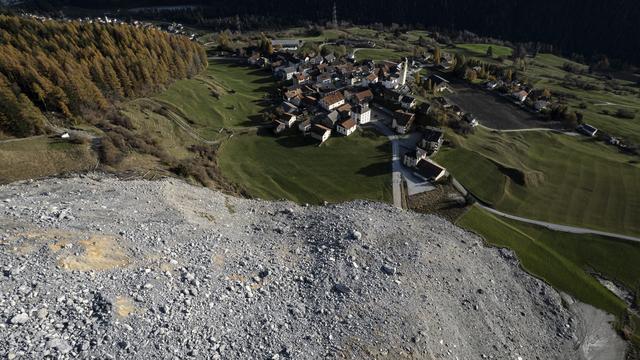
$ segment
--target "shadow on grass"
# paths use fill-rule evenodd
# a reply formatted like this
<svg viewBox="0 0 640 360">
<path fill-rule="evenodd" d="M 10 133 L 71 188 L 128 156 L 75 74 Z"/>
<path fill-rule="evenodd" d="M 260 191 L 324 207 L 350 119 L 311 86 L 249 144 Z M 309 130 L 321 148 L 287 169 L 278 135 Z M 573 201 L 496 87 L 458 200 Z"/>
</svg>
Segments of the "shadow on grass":
<svg viewBox="0 0 640 360">
<path fill-rule="evenodd" d="M 275 85 L 275 83 L 272 78 L 263 77 L 252 81 L 252 83 L 257 84 L 273 84 L 274 87 Z"/>
<path fill-rule="evenodd" d="M 251 115 L 246 118 L 248 119 L 239 124 L 240 126 L 247 127 L 260 126 L 269 124 L 269 122 L 264 120 L 263 116 L 260 114 L 254 114 L 256 115 Z"/>
<path fill-rule="evenodd" d="M 384 161 L 369 165 L 358 170 L 357 174 L 362 175 L 369 177 L 372 177 L 384 175 L 391 174 L 391 165 L 389 161 Z"/>
<path fill-rule="evenodd" d="M 314 147 L 318 145 L 318 141 L 310 137 L 291 135 L 289 136 L 279 137 L 276 141 L 278 144 L 287 148 L 297 148 L 301 147 L 314 146 Z"/>
<path fill-rule="evenodd" d="M 386 142 L 376 146 L 376 150 L 380 152 L 383 152 L 391 154 L 392 152 L 392 147 L 390 142 Z"/>
</svg>

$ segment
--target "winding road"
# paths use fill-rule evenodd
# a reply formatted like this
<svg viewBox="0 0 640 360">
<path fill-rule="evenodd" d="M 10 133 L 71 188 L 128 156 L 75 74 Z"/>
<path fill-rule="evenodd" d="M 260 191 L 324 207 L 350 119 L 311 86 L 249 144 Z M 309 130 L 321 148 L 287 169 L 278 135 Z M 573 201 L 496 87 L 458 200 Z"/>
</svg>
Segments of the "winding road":
<svg viewBox="0 0 640 360">
<path fill-rule="evenodd" d="M 491 213 L 505 218 L 539 226 L 552 230 L 561 232 L 577 234 L 590 234 L 597 235 L 635 242 L 640 242 L 640 238 L 631 236 L 595 230 L 581 227 L 577 227 L 546 222 L 517 216 L 505 213 L 490 207 L 477 203 L 479 207 Z"/>
</svg>

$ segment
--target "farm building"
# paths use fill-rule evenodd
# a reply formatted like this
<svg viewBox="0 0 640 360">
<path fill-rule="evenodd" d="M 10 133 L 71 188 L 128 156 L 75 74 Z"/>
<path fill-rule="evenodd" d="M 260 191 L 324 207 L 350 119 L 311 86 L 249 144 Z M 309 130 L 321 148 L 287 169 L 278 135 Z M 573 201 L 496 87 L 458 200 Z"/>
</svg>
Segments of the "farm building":
<svg viewBox="0 0 640 360">
<path fill-rule="evenodd" d="M 442 167 L 429 160 L 419 160 L 416 166 L 416 171 L 419 175 L 428 180 L 434 182 L 438 181 L 443 178 L 446 174 L 446 170 Z"/>
</svg>

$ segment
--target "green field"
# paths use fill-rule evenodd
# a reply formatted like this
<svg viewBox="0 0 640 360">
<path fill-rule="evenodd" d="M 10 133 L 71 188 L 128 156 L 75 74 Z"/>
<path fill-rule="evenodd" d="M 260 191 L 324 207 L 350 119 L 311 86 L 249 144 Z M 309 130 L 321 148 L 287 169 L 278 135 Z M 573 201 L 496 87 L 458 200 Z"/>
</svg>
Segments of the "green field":
<svg viewBox="0 0 640 360">
<path fill-rule="evenodd" d="M 260 113 L 265 109 L 265 98 L 275 85 L 270 73 L 263 70 L 250 68 L 242 63 L 234 61 L 211 61 L 206 72 L 193 79 L 180 80 L 173 84 L 164 92 L 151 99 L 166 106 L 185 119 L 202 136 L 208 139 L 215 139 L 221 128 L 235 128 L 259 125 L 261 118 Z"/>
<path fill-rule="evenodd" d="M 335 40 L 347 36 L 347 33 L 341 30 L 337 29 L 328 29 L 322 30 L 321 34 L 316 36 L 306 35 L 306 28 L 292 28 L 285 31 L 272 34 L 274 39 L 298 39 L 307 41 L 321 42 Z"/>
<path fill-rule="evenodd" d="M 451 134 L 452 141 L 456 144 L 455 148 L 445 148 L 437 155 L 436 160 L 446 166 L 451 173 L 478 198 L 500 210 L 515 215 L 545 221 L 631 235 L 640 235 L 640 165 L 633 162 L 631 157 L 618 153 L 613 147 L 582 137 L 575 137 L 547 132 L 493 133 L 479 128 L 475 135 L 465 138 Z"/>
<path fill-rule="evenodd" d="M 377 30 L 356 27 L 352 27 L 345 30 L 345 31 L 354 36 L 363 38 L 372 39 L 376 39 L 378 34 Z"/>
<path fill-rule="evenodd" d="M 456 47 L 464 49 L 477 56 L 482 56 L 486 55 L 488 48 L 491 47 L 493 48 L 493 57 L 507 57 L 512 55 L 513 49 L 505 46 L 496 45 L 490 44 L 457 44 Z"/>
<path fill-rule="evenodd" d="M 319 148 L 317 142 L 298 133 L 277 138 L 268 133 L 262 136 L 252 134 L 236 136 L 223 144 L 219 154 L 219 163 L 223 174 L 227 179 L 245 189 L 248 194 L 254 197 L 266 199 L 287 199 L 300 203 L 340 202 L 358 199 L 367 199 L 387 202 L 391 200 L 391 179 L 390 148 L 387 138 L 371 130 L 360 130 L 348 137 L 333 137 Z"/>
<path fill-rule="evenodd" d="M 367 59 L 377 61 L 387 60 L 392 61 L 400 61 L 403 57 L 411 55 L 408 51 L 400 51 L 392 49 L 370 48 L 364 48 L 366 49 L 361 49 L 356 52 L 356 59 L 359 61 Z"/>
<path fill-rule="evenodd" d="M 73 144 L 61 139 L 50 138 L 43 136 L 35 137 L 0 143 L 0 184 L 26 179 L 58 175 L 67 172 L 80 172 L 94 169 L 98 165 L 98 161 L 89 144 Z"/>
<path fill-rule="evenodd" d="M 640 244 L 593 235 L 581 235 L 557 232 L 540 227 L 498 217 L 474 206 L 459 220 L 458 224 L 479 234 L 489 243 L 498 247 L 506 247 L 515 251 L 522 265 L 527 271 L 549 283 L 557 289 L 568 293 L 581 301 L 595 306 L 617 316 L 621 319 L 627 314 L 627 305 L 597 281 L 592 274 L 596 274 L 623 286 L 632 293 L 636 294 L 640 292 Z M 634 329 L 636 335 L 640 329 Z"/>
<path fill-rule="evenodd" d="M 571 74 L 562 68 L 565 63 L 570 63 L 586 70 L 585 66 L 551 54 L 538 54 L 534 59 L 529 61 L 527 67 L 524 72 L 528 80 L 532 82 L 537 88 L 549 88 L 553 94 L 564 96 L 573 110 L 582 112 L 584 116 L 584 121 L 616 136 L 622 137 L 630 141 L 640 145 L 640 89 L 633 83 L 621 80 L 608 80 L 599 75 L 591 74 Z M 628 109 L 636 112 L 636 119 L 621 119 L 602 113 L 607 110 L 612 114 L 620 109 Z M 569 75 L 596 88 L 588 90 L 576 86 L 565 80 Z"/>
</svg>

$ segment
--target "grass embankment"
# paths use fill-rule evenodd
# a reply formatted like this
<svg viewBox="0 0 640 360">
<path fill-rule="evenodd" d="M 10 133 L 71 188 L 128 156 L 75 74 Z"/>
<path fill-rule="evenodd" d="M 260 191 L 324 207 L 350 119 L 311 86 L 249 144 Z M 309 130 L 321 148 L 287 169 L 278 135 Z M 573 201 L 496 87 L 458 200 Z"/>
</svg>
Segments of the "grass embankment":
<svg viewBox="0 0 640 360">
<path fill-rule="evenodd" d="M 287 199 L 300 203 L 339 202 L 360 199 L 391 201 L 391 180 L 390 147 L 387 139 L 371 130 L 359 130 L 348 137 L 333 137 L 320 147 L 316 147 L 318 142 L 298 133 L 277 138 L 269 134 L 262 136 L 252 134 L 237 136 L 224 143 L 220 152 L 220 166 L 226 178 L 242 187 L 252 196 L 265 199 Z"/>
<path fill-rule="evenodd" d="M 640 235 L 640 165 L 633 162 L 631 157 L 616 152 L 614 148 L 586 138 L 546 132 L 497 133 L 479 129 L 475 134 L 466 138 L 451 134 L 451 139 L 456 144 L 454 148 L 445 148 L 437 155 L 436 160 L 446 166 L 451 173 L 479 199 L 502 211 L 519 216 L 545 221 L 631 235 Z"/>
<path fill-rule="evenodd" d="M 195 131 L 197 135 L 207 140 L 216 140 L 220 138 L 221 129 L 235 129 L 258 125 L 261 121 L 261 113 L 267 106 L 265 98 L 276 86 L 269 72 L 259 69 L 251 68 L 238 61 L 212 60 L 204 73 L 192 79 L 180 80 L 173 84 L 165 91 L 153 97 L 140 99 L 131 102 L 124 107 L 125 111 L 136 123 L 141 124 L 156 117 L 167 118 L 173 122 L 181 122 L 186 124 Z"/>
<path fill-rule="evenodd" d="M 640 294 L 640 243 L 636 243 L 593 235 L 573 234 L 558 232 L 536 226 L 498 217 L 474 206 L 458 220 L 458 224 L 479 234 L 490 244 L 499 247 L 506 247 L 515 251 L 524 269 L 549 283 L 557 289 L 572 295 L 579 300 L 597 307 L 617 316 L 627 327 L 628 333 L 635 333 L 635 342 L 639 341 L 640 330 L 637 326 L 639 319 L 635 315 L 630 322 L 625 320 L 628 314 L 627 304 L 599 283 L 593 273 L 615 282 L 635 294 Z"/>
<path fill-rule="evenodd" d="M 86 171 L 94 168 L 97 164 L 97 159 L 89 144 L 73 144 L 63 139 L 54 139 L 42 136 L 0 143 L 0 184 L 26 179 L 37 178 L 56 175 L 67 172 Z"/>
</svg>

